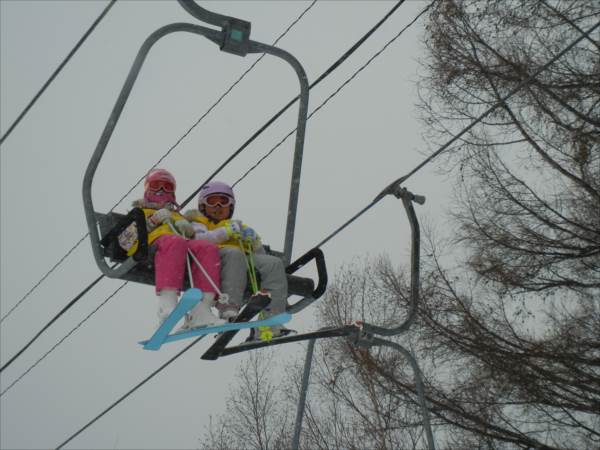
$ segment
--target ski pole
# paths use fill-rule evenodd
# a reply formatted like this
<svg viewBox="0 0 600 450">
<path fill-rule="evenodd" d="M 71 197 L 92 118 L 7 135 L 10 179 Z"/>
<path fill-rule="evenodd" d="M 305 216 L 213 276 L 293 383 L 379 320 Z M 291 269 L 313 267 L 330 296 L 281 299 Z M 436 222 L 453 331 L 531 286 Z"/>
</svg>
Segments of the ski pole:
<svg viewBox="0 0 600 450">
<path fill-rule="evenodd" d="M 238 243 L 245 259 L 248 272 L 248 276 L 250 280 L 251 288 L 253 291 L 253 295 L 256 295 L 259 291 L 257 278 L 253 256 L 253 245 L 251 239 L 246 240 L 247 249 L 241 238 L 238 236 Z M 273 333 L 270 326 L 258 326 L 259 334 L 260 341 L 269 341 L 273 338 Z M 264 319 L 265 317 L 264 312 L 259 312 L 259 319 Z"/>
<path fill-rule="evenodd" d="M 191 266 L 190 261 L 190 257 L 189 252 L 187 256 L 186 254 L 186 260 L 188 275 L 190 286 L 192 288 L 196 287 L 194 285 L 192 274 Z"/>
<path fill-rule="evenodd" d="M 219 296 L 218 303 L 225 304 L 229 303 L 228 299 L 228 295 L 222 292 L 218 287 L 212 278 L 205 269 L 190 249 L 188 249 L 188 265 L 189 263 L 189 258 L 191 258 L 207 280 L 211 286 Z M 191 269 L 190 272 L 191 275 Z"/>
<path fill-rule="evenodd" d="M 224 304 L 228 304 L 228 296 L 222 293 L 212 278 L 207 272 L 190 249 L 188 247 L 187 258 L 188 274 L 190 282 L 190 286 L 194 288 L 190 263 L 190 256 L 194 262 L 218 295 L 218 302 Z M 174 225 L 170 218 L 167 223 L 173 232 L 187 240 L 188 240 L 184 235 L 179 232 Z"/>
<path fill-rule="evenodd" d="M 253 296 L 257 294 L 259 290 L 257 278 L 256 273 L 254 266 L 254 262 L 252 256 L 252 251 L 251 247 L 247 248 L 244 243 L 240 237 L 238 237 L 238 244 L 241 250 L 245 260 L 249 279 Z"/>
</svg>

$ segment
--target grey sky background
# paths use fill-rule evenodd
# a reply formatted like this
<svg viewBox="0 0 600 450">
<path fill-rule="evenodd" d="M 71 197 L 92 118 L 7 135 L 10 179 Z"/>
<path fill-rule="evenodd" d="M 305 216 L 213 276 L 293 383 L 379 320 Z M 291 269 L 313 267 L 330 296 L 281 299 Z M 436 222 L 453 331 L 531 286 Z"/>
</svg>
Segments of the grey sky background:
<svg viewBox="0 0 600 450">
<path fill-rule="evenodd" d="M 81 197 L 83 174 L 141 43 L 157 28 L 173 22 L 198 23 L 174 1 L 120 0 L 0 149 L 1 175 L 1 307 L 2 317 L 87 231 Z M 415 105 L 422 20 L 398 39 L 308 122 L 293 257 L 301 256 L 374 199 L 387 184 L 409 171 L 424 158 L 425 147 Z M 0 447 L 4 449 L 54 448 L 187 344 L 178 342 L 155 352 L 144 352 L 136 342 L 149 336 L 156 324 L 156 301 L 152 287 L 129 283 L 0 399 Z M 181 33 L 162 39 L 150 52 L 96 174 L 93 192 L 96 210 L 107 212 L 186 131 L 258 56 L 237 57 L 219 52 L 216 46 L 202 37 Z M 208 337 L 75 439 L 66 448 L 195 448 L 211 415 L 222 413 L 227 392 L 243 354 L 208 363 L 199 359 L 213 337 Z M 0 134 L 4 132 L 108 3 L 104 1 L 58 1 L 0 0 Z M 297 77 L 285 63 L 267 56 L 160 165 L 176 174 L 178 200 L 183 201 L 206 177 L 298 92 Z M 394 5 L 391 1 L 319 1 L 278 44 L 302 62 L 311 83 Z M 3 364 L 84 287 L 100 275 L 87 239 L 0 326 L 0 359 Z M 253 226 L 274 249 L 283 250 L 294 139 L 288 140 L 236 187 L 236 217 Z M 401 201 L 388 197 L 323 247 L 331 277 L 342 264 L 386 252 L 397 265 L 407 263 L 410 250 L 409 229 Z M 311 2 L 305 1 L 215 1 L 202 3 L 207 9 L 251 21 L 253 40 L 271 44 Z M 5 389 L 120 286 L 121 280 L 104 279 L 1 375 L 0 388 Z M 339 69 L 310 93 L 309 113 L 426 6 L 426 1 L 409 1 Z M 295 126 L 298 107 L 293 108 L 216 177 L 232 184 Z M 421 220 L 438 219 L 447 202 L 448 187 L 430 165 L 409 180 L 408 188 L 427 197 L 427 203 L 416 210 Z M 301 332 L 313 329 L 313 311 L 309 308 L 294 317 L 290 325 Z M 305 354 L 305 343 L 277 347 L 282 359 Z M 124 213 L 143 190 L 140 185 L 115 210 Z M 312 276 L 311 267 L 300 273 Z M 243 331 L 234 343 L 246 337 Z"/>
</svg>

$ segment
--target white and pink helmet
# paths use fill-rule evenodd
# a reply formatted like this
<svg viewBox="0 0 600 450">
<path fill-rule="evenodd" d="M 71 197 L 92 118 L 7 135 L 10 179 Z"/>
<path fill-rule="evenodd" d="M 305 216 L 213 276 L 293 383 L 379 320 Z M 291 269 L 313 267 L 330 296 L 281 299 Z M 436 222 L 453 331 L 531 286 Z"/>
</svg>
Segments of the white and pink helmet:
<svg viewBox="0 0 600 450">
<path fill-rule="evenodd" d="M 176 186 L 176 182 L 174 176 L 168 171 L 164 169 L 152 169 L 147 175 L 144 182 L 144 200 L 150 202 L 163 204 L 168 203 L 176 204 L 175 194 Z"/>
<path fill-rule="evenodd" d="M 213 196 L 218 195 L 224 196 L 229 199 L 229 204 L 221 206 L 230 206 L 231 215 L 233 215 L 233 211 L 235 206 L 235 198 L 234 193 L 232 187 L 227 184 L 223 182 L 217 181 L 210 181 L 201 188 L 199 193 L 198 200 L 198 207 L 200 211 L 204 211 L 205 206 L 210 205 L 207 201 L 209 197 Z"/>
</svg>

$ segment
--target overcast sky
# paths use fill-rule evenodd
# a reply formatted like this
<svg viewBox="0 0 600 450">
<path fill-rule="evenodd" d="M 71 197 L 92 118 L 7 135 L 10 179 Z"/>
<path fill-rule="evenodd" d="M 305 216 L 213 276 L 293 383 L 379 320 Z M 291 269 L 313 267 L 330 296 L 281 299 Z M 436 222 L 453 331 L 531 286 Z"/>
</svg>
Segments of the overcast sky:
<svg viewBox="0 0 600 450">
<path fill-rule="evenodd" d="M 1 311 L 3 317 L 87 232 L 81 196 L 83 174 L 141 43 L 157 28 L 173 22 L 198 23 L 174 1 L 120 0 L 0 149 L 1 175 Z M 299 257 L 368 204 L 387 185 L 423 160 L 425 148 L 415 106 L 423 28 L 420 20 L 378 57 L 308 122 L 293 257 Z M 0 398 L 0 446 L 4 449 L 54 448 L 186 345 L 178 342 L 155 352 L 143 351 L 136 342 L 149 336 L 156 325 L 156 301 L 152 287 L 129 283 L 95 313 L 49 355 Z M 243 58 L 221 53 L 215 45 L 199 36 L 182 33 L 162 39 L 149 55 L 96 173 L 93 192 L 96 210 L 106 213 L 175 143 L 256 59 L 256 54 Z M 211 415 L 220 413 L 235 370 L 244 354 L 210 362 L 199 359 L 213 337 L 208 337 L 71 442 L 66 448 L 196 448 Z M 0 0 L 0 135 L 5 131 L 108 3 L 104 1 L 56 1 Z M 160 164 L 176 175 L 180 202 L 269 118 L 299 92 L 297 79 L 291 68 L 278 59 L 266 57 Z M 300 60 L 311 83 L 395 4 L 390 1 L 320 1 L 277 44 Z M 66 304 L 100 274 L 87 239 L 0 325 L 2 365 Z M 236 187 L 236 217 L 253 226 L 274 249 L 283 250 L 294 139 L 288 140 Z M 410 250 L 409 229 L 401 201 L 388 197 L 323 247 L 331 274 L 354 259 L 386 252 L 396 264 L 406 263 Z M 311 3 L 307 1 L 216 1 L 201 3 L 210 10 L 251 21 L 253 40 L 271 44 Z M 116 290 L 122 281 L 105 278 L 1 375 L 2 392 Z M 425 1 L 409 1 L 339 69 L 310 93 L 309 112 L 320 104 L 426 6 Z M 259 138 L 216 178 L 232 183 L 294 128 L 297 115 L 295 107 Z M 426 204 L 417 208 L 420 219 L 438 218 L 447 201 L 447 188 L 429 167 L 411 178 L 407 188 L 428 198 Z M 295 316 L 290 326 L 302 332 L 313 329 L 313 313 L 310 308 Z M 305 343 L 276 347 L 282 357 L 304 355 Z M 141 196 L 140 185 L 115 210 L 126 213 L 132 200 Z"/>
</svg>

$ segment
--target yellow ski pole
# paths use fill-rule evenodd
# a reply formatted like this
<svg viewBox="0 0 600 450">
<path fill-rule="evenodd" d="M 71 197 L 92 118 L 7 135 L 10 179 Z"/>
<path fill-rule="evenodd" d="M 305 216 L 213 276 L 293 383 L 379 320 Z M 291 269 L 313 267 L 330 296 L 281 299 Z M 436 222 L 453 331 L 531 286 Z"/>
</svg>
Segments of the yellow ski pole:
<svg viewBox="0 0 600 450">
<path fill-rule="evenodd" d="M 238 243 L 242 252 L 244 255 L 246 263 L 252 291 L 253 295 L 256 295 L 259 291 L 257 276 L 253 256 L 253 244 L 251 239 L 247 239 L 245 243 L 243 242 L 241 238 L 238 238 Z M 273 338 L 273 333 L 270 326 L 260 326 L 258 327 L 260 341 L 269 341 Z M 259 319 L 264 319 L 264 312 L 259 312 Z"/>
</svg>

